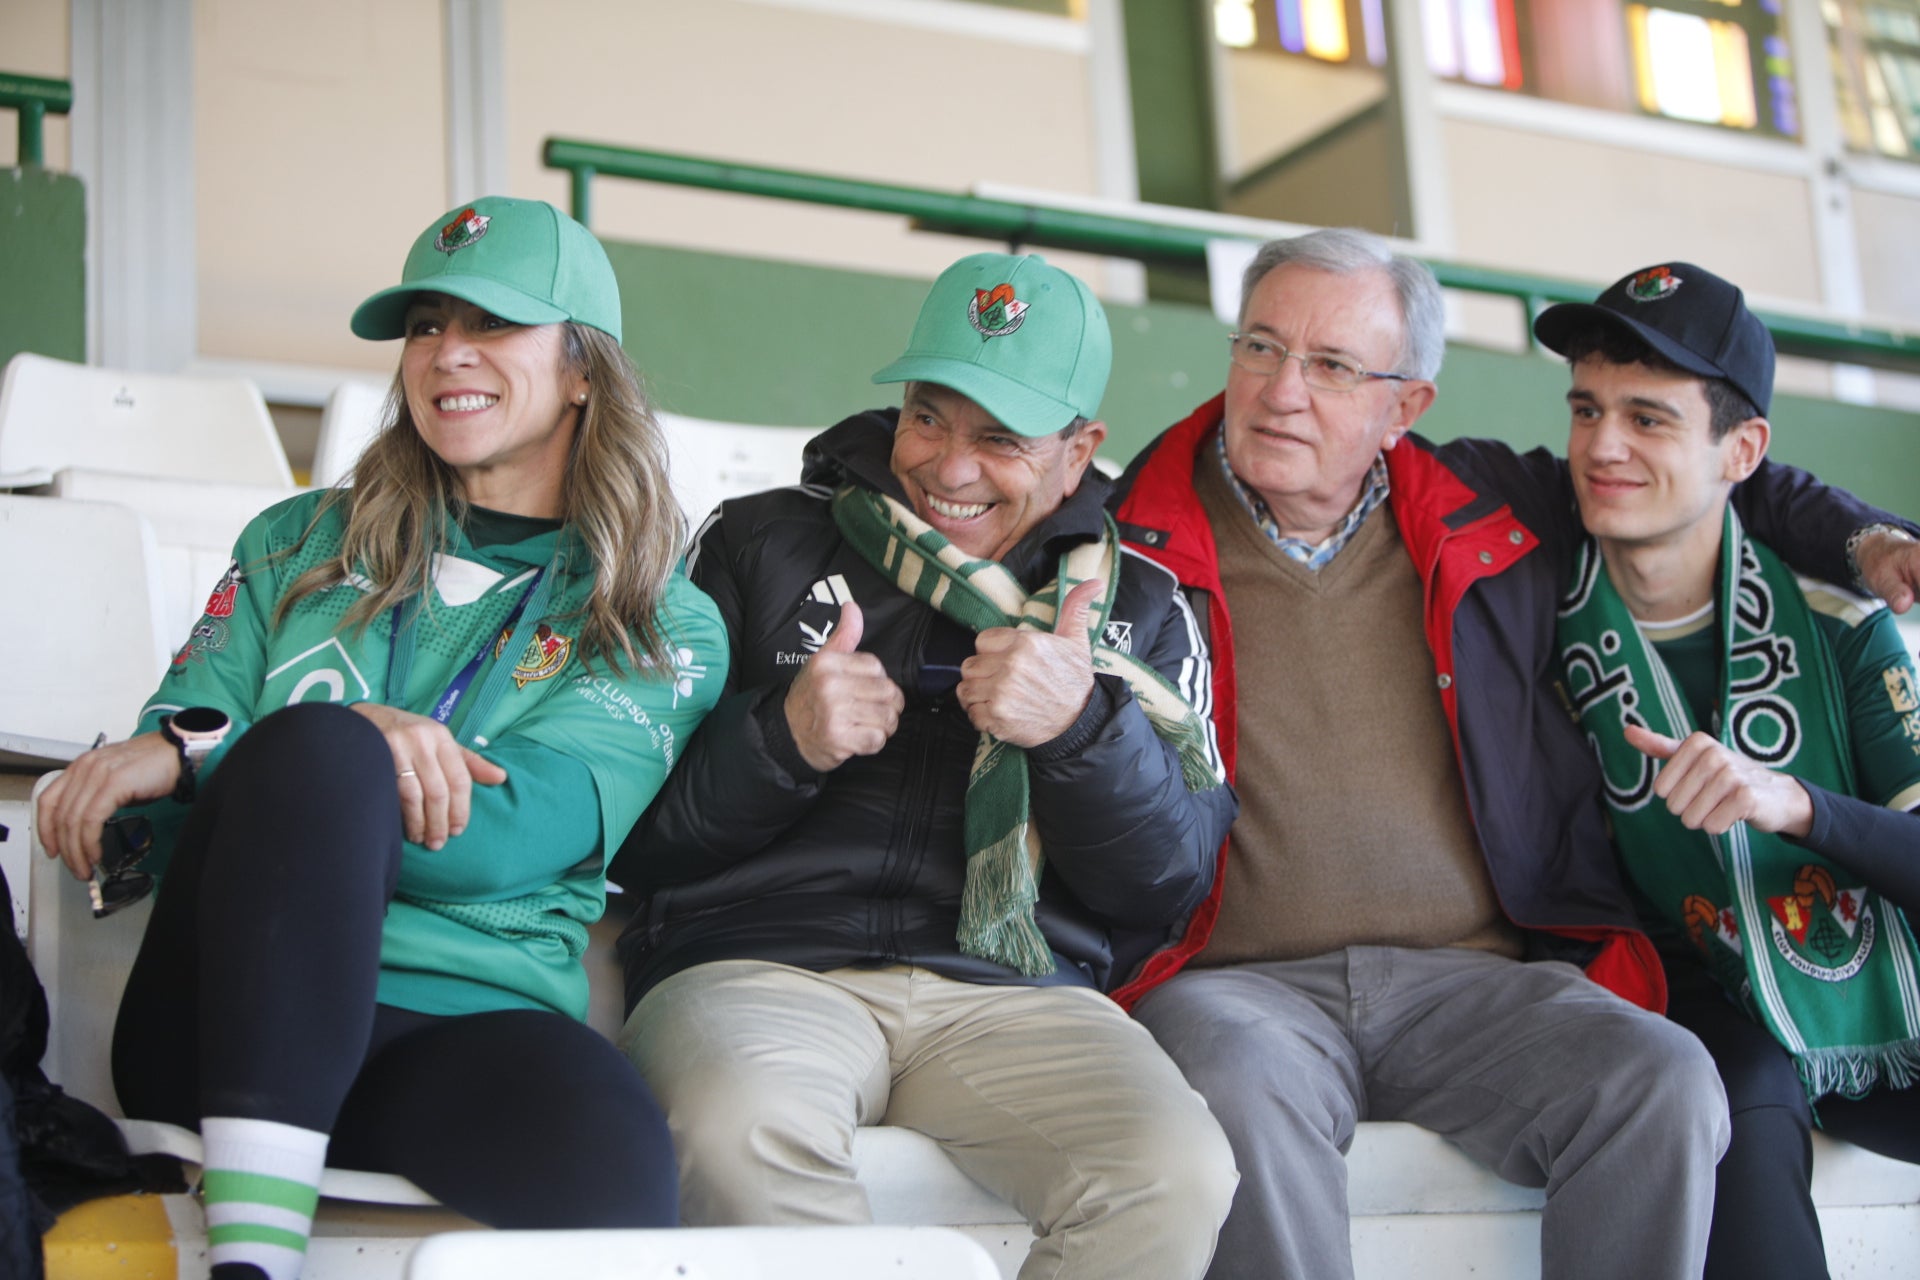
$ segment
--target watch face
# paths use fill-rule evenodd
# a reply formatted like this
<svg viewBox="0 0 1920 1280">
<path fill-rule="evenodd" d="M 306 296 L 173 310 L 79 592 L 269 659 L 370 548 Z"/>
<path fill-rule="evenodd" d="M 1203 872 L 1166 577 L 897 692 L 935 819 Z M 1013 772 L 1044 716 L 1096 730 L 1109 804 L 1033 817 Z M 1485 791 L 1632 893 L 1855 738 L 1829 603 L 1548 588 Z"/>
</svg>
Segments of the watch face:
<svg viewBox="0 0 1920 1280">
<path fill-rule="evenodd" d="M 217 709 L 204 707 L 194 707 L 181 710 L 172 716 L 170 722 L 177 732 L 186 735 L 224 734 L 231 722 L 227 714 Z"/>
</svg>

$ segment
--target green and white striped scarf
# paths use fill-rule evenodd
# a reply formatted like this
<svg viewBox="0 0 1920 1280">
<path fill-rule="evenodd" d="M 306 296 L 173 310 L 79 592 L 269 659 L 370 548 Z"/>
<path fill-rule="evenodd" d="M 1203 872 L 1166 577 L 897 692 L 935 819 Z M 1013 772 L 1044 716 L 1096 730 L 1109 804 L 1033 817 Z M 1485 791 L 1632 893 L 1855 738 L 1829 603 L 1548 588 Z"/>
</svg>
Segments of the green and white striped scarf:
<svg viewBox="0 0 1920 1280">
<path fill-rule="evenodd" d="M 1676 682 L 1614 588 L 1597 548 L 1589 539 L 1559 619 L 1559 646 L 1575 711 L 1600 757 L 1617 848 L 1630 874 L 1656 907 L 1686 929 L 1718 980 L 1792 1055 L 1811 1100 L 1833 1091 L 1857 1098 L 1881 1083 L 1903 1088 L 1920 1078 L 1920 955 L 1903 913 L 1851 873 L 1787 838 L 1736 825 L 1720 838 L 1687 829 L 1652 791 L 1660 764 L 1627 744 L 1622 727 L 1631 722 L 1678 740 L 1697 729 Z M 1746 538 L 1730 508 L 1723 529 L 1716 621 L 1721 633 L 1720 741 L 1749 758 L 1840 794 L 1853 794 L 1852 744 L 1837 664 L 1791 573 L 1768 549 Z"/>
<path fill-rule="evenodd" d="M 901 590 L 976 633 L 996 626 L 1053 630 L 1059 605 L 1077 584 L 1099 577 L 1107 585 L 1088 613 L 1088 637 L 1095 671 L 1123 677 L 1158 735 L 1176 749 L 1187 789 L 1197 792 L 1224 785 L 1209 751 L 1206 729 L 1186 699 L 1154 669 L 1099 642 L 1117 590 L 1120 571 L 1120 541 L 1110 517 L 1102 539 L 1081 544 L 1061 557 L 1055 578 L 1031 596 L 999 562 L 972 558 L 892 497 L 849 484 L 835 494 L 832 511 L 841 533 L 863 557 Z M 957 939 L 962 952 L 1004 964 L 1031 978 L 1054 972 L 1053 953 L 1033 917 L 1043 856 L 1038 834 L 1031 823 L 1026 750 L 982 733 L 970 771 L 966 797 L 964 838 L 968 860 Z"/>
</svg>

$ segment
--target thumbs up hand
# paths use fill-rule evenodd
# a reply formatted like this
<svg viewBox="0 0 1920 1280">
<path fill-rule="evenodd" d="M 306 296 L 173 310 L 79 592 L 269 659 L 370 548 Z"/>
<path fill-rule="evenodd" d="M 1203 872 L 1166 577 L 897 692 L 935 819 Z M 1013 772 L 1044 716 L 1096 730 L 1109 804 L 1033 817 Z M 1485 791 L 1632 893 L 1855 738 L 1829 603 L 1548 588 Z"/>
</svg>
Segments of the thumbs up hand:
<svg viewBox="0 0 1920 1280">
<path fill-rule="evenodd" d="M 783 707 L 796 745 L 805 762 L 818 772 L 830 772 L 852 756 L 878 754 L 896 729 L 905 699 L 899 687 L 888 677 L 878 656 L 858 651 L 864 628 L 862 611 L 855 602 L 843 603 L 840 618 L 823 644 L 789 688 Z"/>
<path fill-rule="evenodd" d="M 1031 629 L 993 628 L 978 634 L 975 654 L 964 661 L 955 694 L 974 727 L 1018 747 L 1035 747 L 1057 736 L 1073 725 L 1091 696 L 1094 676 L 1087 626 L 1092 603 L 1106 585 L 1096 578 L 1076 585 L 1061 604 L 1053 633 Z"/>
</svg>

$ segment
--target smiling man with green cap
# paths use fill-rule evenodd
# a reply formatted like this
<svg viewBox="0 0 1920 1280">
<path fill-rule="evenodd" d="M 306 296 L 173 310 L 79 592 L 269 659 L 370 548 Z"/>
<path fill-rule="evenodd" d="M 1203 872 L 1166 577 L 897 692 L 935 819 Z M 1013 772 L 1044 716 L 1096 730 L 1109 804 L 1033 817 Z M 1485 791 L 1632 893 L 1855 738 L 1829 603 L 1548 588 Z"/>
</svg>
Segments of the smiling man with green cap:
<svg viewBox="0 0 1920 1280">
<path fill-rule="evenodd" d="M 1102 992 L 1177 928 L 1210 888 L 1215 851 L 1236 811 L 1207 722 L 1207 650 L 1170 573 L 1121 551 L 1092 459 L 1106 431 L 1095 418 L 1113 357 L 1105 313 L 1083 282 L 1033 256 L 974 254 L 935 281 L 903 355 L 873 377 L 903 387 L 902 409 L 858 413 L 813 441 L 801 485 L 726 502 L 702 526 L 688 572 L 720 605 L 733 649 L 725 693 L 610 872 L 645 902 L 620 944 L 631 1014 L 620 1040 L 667 1108 L 682 1163 L 684 1218 L 697 1225 L 870 1221 L 850 1152 L 856 1125 L 891 1123 L 933 1136 L 972 1178 L 1016 1204 L 1037 1232 L 1022 1276 L 1202 1275 L 1236 1180 L 1223 1134 L 1168 1059 Z"/>
</svg>

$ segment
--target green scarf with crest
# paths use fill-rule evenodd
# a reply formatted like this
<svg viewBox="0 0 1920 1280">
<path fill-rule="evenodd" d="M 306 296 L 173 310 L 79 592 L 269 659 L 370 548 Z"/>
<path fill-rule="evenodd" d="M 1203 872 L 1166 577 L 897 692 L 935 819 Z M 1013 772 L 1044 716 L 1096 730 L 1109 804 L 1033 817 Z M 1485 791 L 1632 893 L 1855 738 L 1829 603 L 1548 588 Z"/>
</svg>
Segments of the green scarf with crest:
<svg viewBox="0 0 1920 1280">
<path fill-rule="evenodd" d="M 1596 543 L 1590 539 L 1579 556 L 1574 583 L 1559 612 L 1558 641 L 1573 707 L 1600 758 L 1616 847 L 1635 882 L 1659 911 L 1684 928 L 1717 980 L 1792 1056 L 1811 1100 L 1835 1091 L 1856 1098 L 1881 1084 L 1902 1088 L 1920 1078 L 1920 958 L 1903 913 L 1844 869 L 1782 835 L 1761 833 L 1740 822 L 1721 837 L 1687 829 L 1652 790 L 1661 764 L 1626 743 L 1624 725 L 1633 722 L 1678 741 L 1698 729 L 1675 680 L 1613 586 Z M 1721 637 L 1718 741 L 1753 760 L 1840 794 L 1853 794 L 1852 742 L 1837 664 L 1790 571 L 1767 548 L 1747 538 L 1730 507 L 1724 517 L 1715 621 Z"/>
<path fill-rule="evenodd" d="M 1104 518 L 1104 537 L 1078 545 L 1060 558 L 1054 579 L 1030 595 L 998 561 L 972 558 L 892 497 L 849 484 L 835 494 L 832 511 L 842 535 L 875 568 L 902 591 L 976 633 L 999 626 L 1053 630 L 1059 606 L 1077 584 L 1098 578 L 1107 585 L 1088 612 L 1087 635 L 1095 671 L 1123 677 L 1157 734 L 1175 749 L 1187 789 L 1197 792 L 1224 785 L 1209 750 L 1207 728 L 1181 694 L 1153 668 L 1100 642 L 1117 590 L 1120 571 L 1119 538 L 1111 518 Z M 1039 834 L 1031 822 L 1026 750 L 982 733 L 971 767 L 965 801 L 964 841 L 968 858 L 957 938 L 962 952 L 1008 965 L 1028 977 L 1042 977 L 1055 969 L 1052 951 L 1033 916 L 1043 858 Z"/>
</svg>

